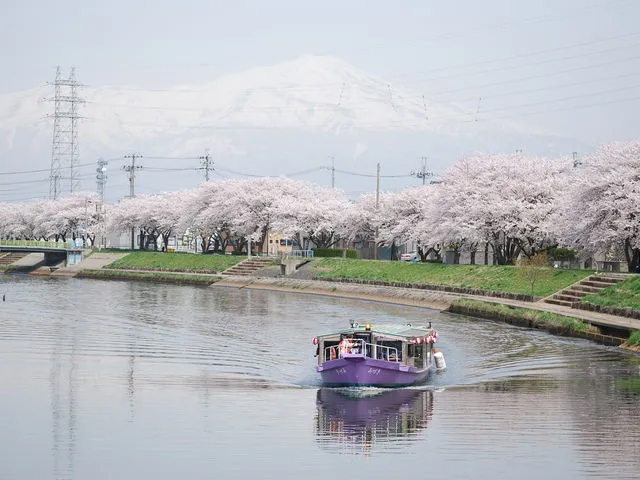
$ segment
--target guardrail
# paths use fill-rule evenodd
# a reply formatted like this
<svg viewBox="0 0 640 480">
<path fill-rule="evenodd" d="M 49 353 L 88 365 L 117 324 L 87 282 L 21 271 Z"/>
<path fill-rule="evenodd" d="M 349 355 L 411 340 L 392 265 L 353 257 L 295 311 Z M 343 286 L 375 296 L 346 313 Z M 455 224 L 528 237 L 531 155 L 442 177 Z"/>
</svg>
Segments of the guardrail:
<svg viewBox="0 0 640 480">
<path fill-rule="evenodd" d="M 359 339 L 353 339 L 351 343 L 344 345 L 335 345 L 324 348 L 324 361 L 332 360 L 337 358 L 341 358 L 345 354 L 362 354 L 367 358 L 371 358 L 399 363 L 400 360 L 397 348 L 377 344 L 367 343 L 363 340 Z"/>
<path fill-rule="evenodd" d="M 290 252 L 286 254 L 286 256 L 294 258 L 313 258 L 314 254 L 313 250 L 309 249 L 310 250 L 293 250 Z"/>
<path fill-rule="evenodd" d="M 65 242 L 45 241 L 35 240 L 0 240 L 0 246 L 17 247 L 37 247 L 60 248 L 67 248 L 69 243 Z"/>
</svg>

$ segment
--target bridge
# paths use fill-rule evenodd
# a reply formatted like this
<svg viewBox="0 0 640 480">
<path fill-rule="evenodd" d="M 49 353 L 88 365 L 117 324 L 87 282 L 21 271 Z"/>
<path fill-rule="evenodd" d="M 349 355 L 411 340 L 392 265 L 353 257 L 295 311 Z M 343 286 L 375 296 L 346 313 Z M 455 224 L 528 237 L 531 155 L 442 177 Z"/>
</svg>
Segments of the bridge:
<svg viewBox="0 0 640 480">
<path fill-rule="evenodd" d="M 83 257 L 83 249 L 74 245 L 73 242 L 38 241 L 36 240 L 8 240 L 0 239 L 0 252 L 44 253 L 44 264 L 48 266 L 57 265 L 64 261 L 68 265 L 72 265 L 81 262 Z"/>
</svg>

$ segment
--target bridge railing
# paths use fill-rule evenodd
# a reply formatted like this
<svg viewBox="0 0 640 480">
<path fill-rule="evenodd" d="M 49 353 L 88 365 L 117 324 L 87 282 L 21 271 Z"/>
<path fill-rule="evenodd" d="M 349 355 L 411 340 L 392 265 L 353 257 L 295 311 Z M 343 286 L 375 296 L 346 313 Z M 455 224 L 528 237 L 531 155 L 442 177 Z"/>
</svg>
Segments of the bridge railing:
<svg viewBox="0 0 640 480">
<path fill-rule="evenodd" d="M 293 258 L 313 258 L 314 256 L 314 251 L 310 249 L 308 250 L 293 250 L 284 255 L 286 256 L 284 257 Z"/>
<path fill-rule="evenodd" d="M 68 244 L 65 242 L 48 241 L 36 240 L 14 240 L 0 239 L 0 246 L 21 247 L 38 247 L 61 248 L 67 248 Z"/>
</svg>

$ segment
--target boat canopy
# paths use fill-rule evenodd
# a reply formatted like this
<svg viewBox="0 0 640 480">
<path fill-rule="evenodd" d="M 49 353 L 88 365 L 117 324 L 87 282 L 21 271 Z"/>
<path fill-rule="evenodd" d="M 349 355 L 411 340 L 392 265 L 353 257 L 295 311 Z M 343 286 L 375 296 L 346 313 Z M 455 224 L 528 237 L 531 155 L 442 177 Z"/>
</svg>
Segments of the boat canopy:
<svg viewBox="0 0 640 480">
<path fill-rule="evenodd" d="M 433 332 L 433 328 L 426 326 L 414 326 L 410 324 L 389 324 L 375 325 L 368 324 L 364 325 L 354 325 L 353 329 L 351 327 L 327 334 L 319 335 L 317 338 L 321 339 L 327 337 L 331 337 L 339 335 L 348 335 L 363 332 L 371 332 L 378 335 L 401 337 L 406 339 L 410 339 L 423 336 Z"/>
</svg>

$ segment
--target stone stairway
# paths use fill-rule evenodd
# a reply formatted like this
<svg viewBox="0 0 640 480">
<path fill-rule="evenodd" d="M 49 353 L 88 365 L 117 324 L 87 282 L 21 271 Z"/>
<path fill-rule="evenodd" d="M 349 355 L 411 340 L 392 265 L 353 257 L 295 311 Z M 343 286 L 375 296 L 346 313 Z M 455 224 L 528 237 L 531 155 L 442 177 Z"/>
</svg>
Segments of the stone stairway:
<svg viewBox="0 0 640 480">
<path fill-rule="evenodd" d="M 19 260 L 27 255 L 27 253 L 19 252 L 0 252 L 0 265 L 8 265 L 13 263 Z"/>
<path fill-rule="evenodd" d="M 264 257 L 253 257 L 237 264 L 222 272 L 222 275 L 247 276 L 251 275 L 257 271 L 269 265 L 273 264 L 274 260 L 272 258 Z"/>
<path fill-rule="evenodd" d="M 544 302 L 557 305 L 572 307 L 576 303 L 581 301 L 583 297 L 589 294 L 596 293 L 602 290 L 626 279 L 627 276 L 606 274 L 596 274 L 588 277 L 556 293 L 549 297 L 543 299 Z"/>
</svg>

